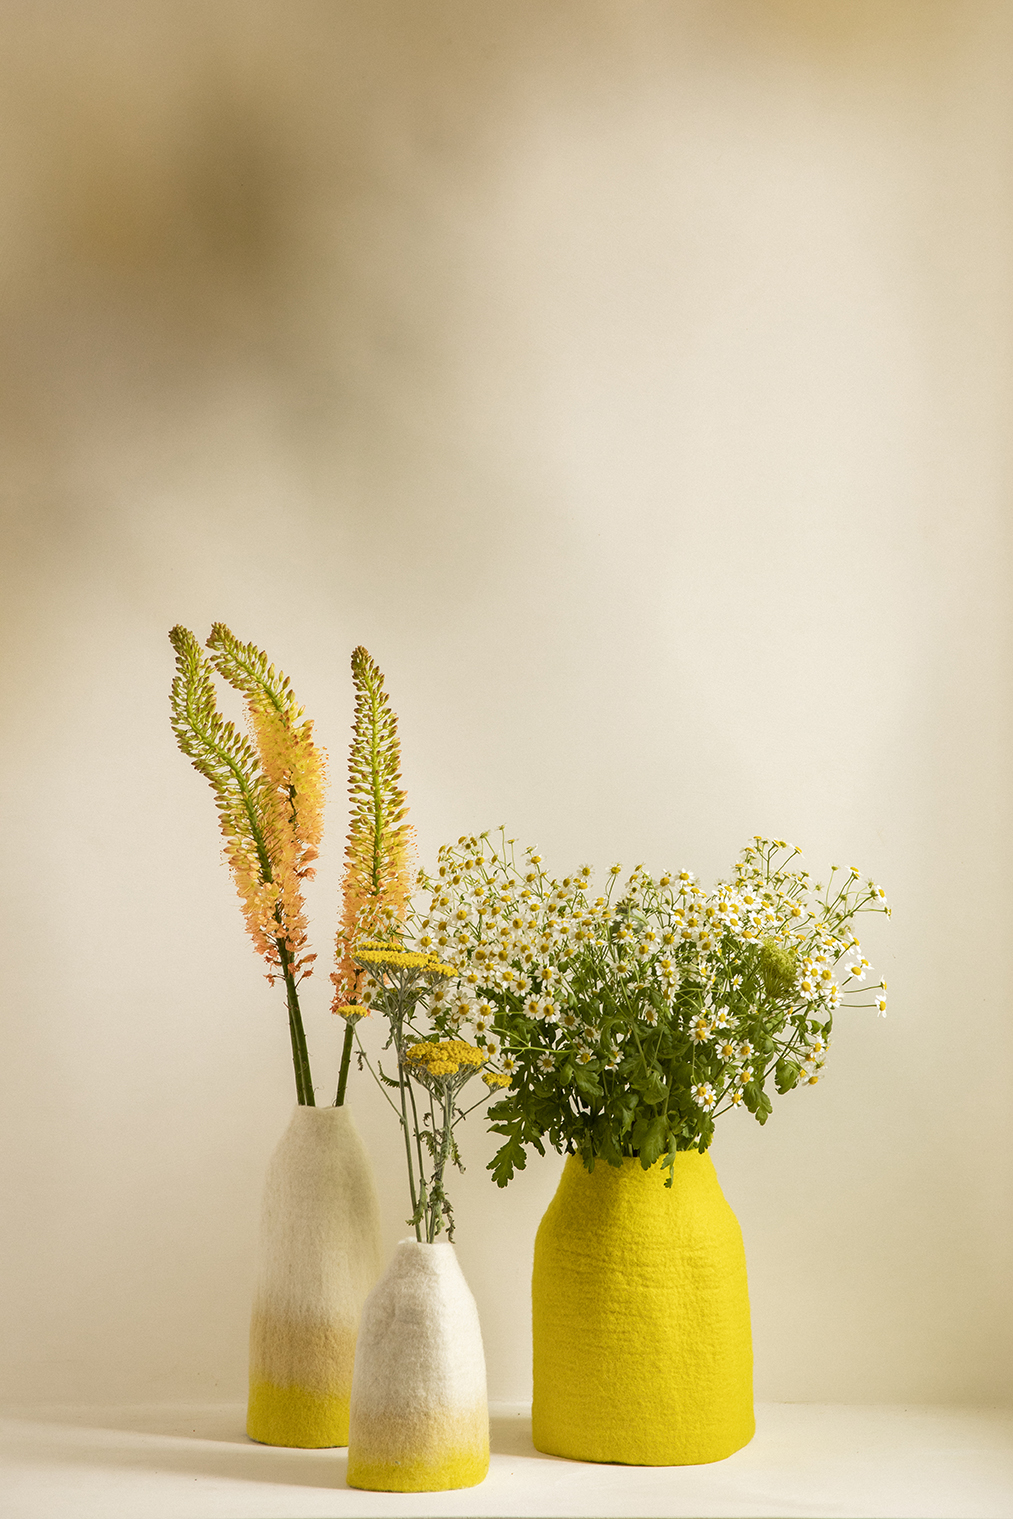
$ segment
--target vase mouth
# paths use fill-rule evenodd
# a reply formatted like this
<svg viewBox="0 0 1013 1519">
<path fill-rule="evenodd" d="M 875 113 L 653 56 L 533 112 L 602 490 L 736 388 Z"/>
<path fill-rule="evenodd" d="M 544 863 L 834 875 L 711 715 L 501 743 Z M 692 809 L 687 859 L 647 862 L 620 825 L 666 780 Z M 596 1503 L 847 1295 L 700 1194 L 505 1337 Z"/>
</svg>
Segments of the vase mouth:
<svg viewBox="0 0 1013 1519">
<path fill-rule="evenodd" d="M 454 1249 L 453 1243 L 448 1240 L 426 1241 L 419 1241 L 413 1236 L 408 1236 L 398 1241 L 398 1247 L 409 1246 L 416 1247 L 427 1250 L 437 1248 L 446 1248 L 452 1250 Z"/>
<path fill-rule="evenodd" d="M 331 1115 L 332 1120 L 339 1115 L 349 1118 L 350 1114 L 347 1104 L 337 1108 L 333 1104 L 321 1105 L 310 1105 L 297 1103 L 294 1108 L 294 1116 L 307 1115 Z"/>
<path fill-rule="evenodd" d="M 595 1162 L 595 1173 L 599 1170 L 618 1174 L 632 1169 L 645 1170 L 641 1163 L 640 1155 L 622 1156 L 622 1165 L 617 1167 L 598 1156 Z M 677 1151 L 675 1161 L 677 1165 L 687 1162 L 694 1162 L 710 1156 L 710 1149 L 700 1152 L 694 1148 L 684 1151 Z M 575 1152 L 565 1156 L 566 1164 L 571 1164 L 588 1175 L 594 1174 L 588 1170 L 581 1155 Z M 647 1168 L 645 1174 L 664 1169 L 667 1164 L 667 1155 L 662 1155 Z"/>
</svg>

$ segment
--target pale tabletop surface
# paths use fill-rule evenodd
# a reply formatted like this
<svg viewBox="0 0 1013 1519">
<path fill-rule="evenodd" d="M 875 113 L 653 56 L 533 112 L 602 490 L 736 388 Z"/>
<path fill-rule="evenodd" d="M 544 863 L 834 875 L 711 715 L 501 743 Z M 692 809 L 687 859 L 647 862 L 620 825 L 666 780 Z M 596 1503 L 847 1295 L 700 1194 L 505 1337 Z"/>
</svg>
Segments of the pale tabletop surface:
<svg viewBox="0 0 1013 1519">
<path fill-rule="evenodd" d="M 634 1516 L 638 1519 L 747 1519 L 1013 1519 L 1013 1410 L 922 1406 L 759 1405 L 756 1436 L 749 1446 L 723 1462 L 698 1467 L 650 1468 L 591 1465 L 542 1456 L 531 1445 L 528 1410 L 500 1405 L 493 1409 L 491 1471 L 479 1487 L 448 1493 L 400 1495 L 359 1492 L 345 1486 L 345 1450 L 303 1451 L 257 1446 L 245 1438 L 241 1406 L 220 1405 L 9 1408 L 3 1412 L 0 1514 L 6 1519 L 315 1519 L 319 1516 L 533 1516 Z"/>
</svg>

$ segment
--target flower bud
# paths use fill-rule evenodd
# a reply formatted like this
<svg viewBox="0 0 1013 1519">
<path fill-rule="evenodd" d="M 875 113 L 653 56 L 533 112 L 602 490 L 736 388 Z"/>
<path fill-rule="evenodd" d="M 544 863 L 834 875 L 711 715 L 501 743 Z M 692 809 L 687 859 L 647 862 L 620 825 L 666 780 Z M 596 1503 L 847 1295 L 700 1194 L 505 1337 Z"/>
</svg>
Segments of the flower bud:
<svg viewBox="0 0 1013 1519">
<path fill-rule="evenodd" d="M 759 967 L 764 987 L 768 996 L 775 1000 L 782 1000 L 790 994 L 795 984 L 797 965 L 796 955 L 772 939 L 765 939 L 762 945 L 759 958 Z"/>
</svg>

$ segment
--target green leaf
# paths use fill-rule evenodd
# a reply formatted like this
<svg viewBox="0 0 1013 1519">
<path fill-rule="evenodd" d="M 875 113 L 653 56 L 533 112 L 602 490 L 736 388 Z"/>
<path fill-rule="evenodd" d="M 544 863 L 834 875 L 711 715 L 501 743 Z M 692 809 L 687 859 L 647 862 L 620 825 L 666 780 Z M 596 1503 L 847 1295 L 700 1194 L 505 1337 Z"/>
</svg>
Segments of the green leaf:
<svg viewBox="0 0 1013 1519">
<path fill-rule="evenodd" d="M 749 1082 L 743 1090 L 744 1104 L 762 1126 L 772 1111 L 772 1105 L 771 1101 L 758 1082 Z"/>
<path fill-rule="evenodd" d="M 783 1059 L 778 1061 L 775 1070 L 775 1085 L 778 1093 L 783 1094 L 794 1088 L 798 1083 L 800 1076 L 800 1067 L 793 1061 Z"/>
<path fill-rule="evenodd" d="M 577 1064 L 574 1068 L 573 1077 L 573 1083 L 582 1096 L 593 1100 L 601 1096 L 601 1087 L 596 1073 L 592 1067 Z"/>
<path fill-rule="evenodd" d="M 644 1102 L 652 1105 L 667 1101 L 668 1089 L 666 1082 L 657 1070 L 650 1069 L 639 1088 Z"/>
<path fill-rule="evenodd" d="M 487 1166 L 499 1187 L 505 1187 L 517 1171 L 526 1169 L 526 1155 L 524 1146 L 517 1136 L 512 1136 L 501 1146 Z"/>
<path fill-rule="evenodd" d="M 633 1147 L 640 1157 L 641 1165 L 646 1169 L 653 1165 L 667 1148 L 668 1130 L 667 1119 L 662 1115 L 640 1118 L 633 1128 L 631 1136 Z"/>
</svg>

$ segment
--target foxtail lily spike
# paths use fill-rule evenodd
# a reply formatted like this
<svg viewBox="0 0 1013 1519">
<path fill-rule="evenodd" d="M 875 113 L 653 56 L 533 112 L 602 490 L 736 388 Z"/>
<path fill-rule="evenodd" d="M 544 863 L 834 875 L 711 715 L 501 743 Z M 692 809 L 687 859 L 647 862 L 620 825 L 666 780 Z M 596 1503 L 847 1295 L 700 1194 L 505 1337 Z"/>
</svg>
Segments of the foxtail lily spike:
<svg viewBox="0 0 1013 1519">
<path fill-rule="evenodd" d="M 364 1014 L 367 1008 L 356 1000 L 363 973 L 353 962 L 354 945 L 364 940 L 389 937 L 403 917 L 411 888 L 409 858 L 413 830 L 404 820 L 407 813 L 406 796 L 400 785 L 400 753 L 396 716 L 390 708 L 383 675 L 364 647 L 354 649 L 351 662 L 356 698 L 352 743 L 349 758 L 349 792 L 351 811 L 343 889 L 343 913 L 336 939 L 336 969 L 332 976 L 335 987 L 333 1010 L 350 1017 Z"/>
<path fill-rule="evenodd" d="M 312 725 L 298 706 L 288 680 L 254 644 L 242 645 L 223 623 L 215 623 L 208 641 L 210 660 L 204 656 L 193 633 L 179 625 L 169 633 L 178 666 L 171 693 L 172 726 L 180 748 L 212 786 L 225 846 L 225 856 L 234 876 L 246 924 L 258 952 L 267 961 L 269 982 L 281 977 L 285 985 L 299 1103 L 315 1104 L 298 996 L 298 983 L 311 973 L 314 956 L 308 952 L 302 882 L 312 878 L 321 836 L 327 755 L 312 742 Z M 252 742 L 218 712 L 212 675 L 213 668 L 245 698 Z"/>
</svg>

